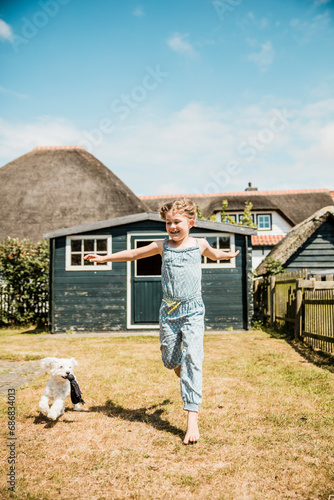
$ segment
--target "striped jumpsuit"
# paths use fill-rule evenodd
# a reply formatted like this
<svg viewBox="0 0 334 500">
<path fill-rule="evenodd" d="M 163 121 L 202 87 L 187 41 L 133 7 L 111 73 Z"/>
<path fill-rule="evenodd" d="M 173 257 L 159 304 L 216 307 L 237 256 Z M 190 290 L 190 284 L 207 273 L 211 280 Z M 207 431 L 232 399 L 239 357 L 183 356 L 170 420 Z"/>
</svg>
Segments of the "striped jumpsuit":
<svg viewBox="0 0 334 500">
<path fill-rule="evenodd" d="M 162 258 L 162 280 L 163 298 L 160 309 L 160 336 L 162 360 L 166 368 L 172 369 L 181 365 L 181 396 L 184 402 L 184 410 L 197 412 L 202 399 L 202 366 L 203 360 L 204 314 L 205 310 L 201 294 L 201 254 L 198 242 L 194 246 L 184 249 L 169 248 L 167 238 L 164 242 Z"/>
</svg>

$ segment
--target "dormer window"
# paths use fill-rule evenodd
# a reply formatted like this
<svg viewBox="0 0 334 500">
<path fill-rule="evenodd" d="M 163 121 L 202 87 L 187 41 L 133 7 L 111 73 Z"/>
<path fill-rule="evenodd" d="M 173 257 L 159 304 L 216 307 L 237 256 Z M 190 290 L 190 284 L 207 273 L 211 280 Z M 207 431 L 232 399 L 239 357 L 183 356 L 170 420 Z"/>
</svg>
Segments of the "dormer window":
<svg viewBox="0 0 334 500">
<path fill-rule="evenodd" d="M 258 230 L 271 230 L 272 228 L 272 223 L 271 214 L 258 214 L 257 217 L 257 222 Z"/>
</svg>

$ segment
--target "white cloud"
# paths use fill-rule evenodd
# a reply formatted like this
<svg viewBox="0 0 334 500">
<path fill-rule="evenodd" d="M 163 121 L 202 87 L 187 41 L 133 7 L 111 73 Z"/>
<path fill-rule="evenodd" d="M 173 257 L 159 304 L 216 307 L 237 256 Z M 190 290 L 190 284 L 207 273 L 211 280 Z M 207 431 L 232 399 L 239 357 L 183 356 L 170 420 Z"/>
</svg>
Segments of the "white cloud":
<svg viewBox="0 0 334 500">
<path fill-rule="evenodd" d="M 0 166 L 30 151 L 37 146 L 55 146 L 79 144 L 82 139 L 82 134 L 71 124 L 67 121 L 60 118 L 49 117 L 45 116 L 38 119 L 37 121 L 28 123 L 10 123 L 0 118 L 0 143 L 1 157 Z"/>
<path fill-rule="evenodd" d="M 256 17 L 253 12 L 250 12 L 242 19 L 241 24 L 244 26 L 251 26 L 255 27 L 259 29 L 265 29 L 269 24 L 268 19 L 264 17 L 260 18 L 262 19 L 256 18 Z"/>
<path fill-rule="evenodd" d="M 300 43 L 306 43 L 310 42 L 313 38 L 319 35 L 322 35 L 327 32 L 333 30 L 330 27 L 331 19 L 329 11 L 327 11 L 314 17 L 311 21 L 306 21 L 296 18 L 290 20 L 290 25 L 295 35 Z"/>
<path fill-rule="evenodd" d="M 262 72 L 266 71 L 273 62 L 275 52 L 272 45 L 271 41 L 267 41 L 261 45 L 261 49 L 260 52 L 253 52 L 248 55 L 248 60 L 255 63 Z"/>
<path fill-rule="evenodd" d="M 315 0 L 314 3 L 315 6 L 324 5 L 329 3 L 333 0 Z"/>
<path fill-rule="evenodd" d="M 12 30 L 10 26 L 4 20 L 0 19 L 0 40 L 10 41 L 10 42 L 14 40 L 14 38 Z"/>
<path fill-rule="evenodd" d="M 0 85 L 0 92 L 7 94 L 8 94 L 12 95 L 21 99 L 26 99 L 27 97 L 27 95 L 18 93 L 16 92 L 5 88 Z"/>
<path fill-rule="evenodd" d="M 316 188 L 323 187 L 334 188 L 334 144 L 332 140 L 334 132 L 334 98 L 303 106 L 295 102 L 281 102 L 270 95 L 260 102 L 248 107 L 236 107 L 223 110 L 193 101 L 178 111 L 164 117 L 151 115 L 150 121 L 140 120 L 135 123 L 128 121 L 124 127 L 117 127 L 112 133 L 104 134 L 98 145 L 92 145 L 91 152 L 125 182 L 137 194 L 165 194 L 239 191 L 245 189 L 249 180 L 260 189 Z M 78 145 L 84 140 L 83 133 L 66 120 L 50 117 L 44 117 L 32 123 L 11 123 L 0 119 L 0 166 L 31 150 L 36 146 Z M 285 106 L 290 112 L 284 111 Z"/>
<path fill-rule="evenodd" d="M 197 55 L 197 54 L 193 47 L 187 39 L 190 36 L 187 34 L 174 33 L 167 41 L 168 46 L 173 50 L 180 54 L 187 56 L 193 57 Z"/>
<path fill-rule="evenodd" d="M 142 6 L 141 5 L 137 5 L 135 9 L 133 10 L 132 14 L 136 17 L 143 17 L 144 15 L 144 11 Z"/>
</svg>

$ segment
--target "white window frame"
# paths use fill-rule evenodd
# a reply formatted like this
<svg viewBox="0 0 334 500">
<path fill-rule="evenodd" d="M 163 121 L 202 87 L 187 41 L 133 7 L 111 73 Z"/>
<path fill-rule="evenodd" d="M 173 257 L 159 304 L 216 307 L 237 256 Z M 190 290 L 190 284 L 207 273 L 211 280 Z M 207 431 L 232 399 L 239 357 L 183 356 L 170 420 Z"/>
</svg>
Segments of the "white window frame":
<svg viewBox="0 0 334 500">
<path fill-rule="evenodd" d="M 235 258 L 231 258 L 230 261 L 218 261 L 215 263 L 206 263 L 206 262 L 201 264 L 202 269 L 217 269 L 236 268 L 236 263 Z M 230 249 L 231 252 L 235 252 L 235 235 L 232 233 L 213 233 L 209 235 L 207 234 L 199 234 L 197 233 L 192 235 L 196 238 L 199 237 L 204 238 L 208 238 L 217 237 L 215 238 L 224 237 L 229 237 L 231 242 Z"/>
<path fill-rule="evenodd" d="M 74 236 L 67 236 L 66 240 L 65 261 L 66 259 L 65 270 L 68 271 L 85 271 L 94 272 L 110 270 L 112 269 L 112 263 L 108 262 L 101 264 L 94 263 L 94 265 L 85 266 L 83 265 L 77 266 L 71 265 L 71 241 L 76 240 L 100 240 L 102 239 L 107 240 L 107 255 L 112 253 L 112 235 L 76 235 Z"/>
<path fill-rule="evenodd" d="M 271 231 L 272 229 L 272 214 L 270 213 L 258 213 L 257 215 L 256 213 L 256 217 L 257 227 L 258 231 Z M 270 227 L 260 228 L 259 225 L 259 217 L 269 217 L 270 225 Z"/>
</svg>

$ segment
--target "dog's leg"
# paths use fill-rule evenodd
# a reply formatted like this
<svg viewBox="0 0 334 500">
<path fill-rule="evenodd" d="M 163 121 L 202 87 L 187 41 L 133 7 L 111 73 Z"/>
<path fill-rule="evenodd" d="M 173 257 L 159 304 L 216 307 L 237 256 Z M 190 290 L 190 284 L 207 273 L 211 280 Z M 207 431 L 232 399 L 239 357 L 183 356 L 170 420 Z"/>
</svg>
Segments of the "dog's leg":
<svg viewBox="0 0 334 500">
<path fill-rule="evenodd" d="M 81 407 L 79 403 L 78 403 L 74 405 L 73 408 L 74 411 L 81 411 Z"/>
<path fill-rule="evenodd" d="M 47 396 L 43 395 L 42 396 L 39 402 L 39 408 L 42 414 L 46 416 L 48 415 L 49 409 L 49 400 Z"/>
<path fill-rule="evenodd" d="M 63 414 L 65 410 L 64 404 L 64 400 L 58 398 L 57 400 L 56 398 L 48 413 L 47 417 L 53 420 L 56 420 L 59 416 Z"/>
</svg>

